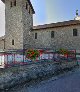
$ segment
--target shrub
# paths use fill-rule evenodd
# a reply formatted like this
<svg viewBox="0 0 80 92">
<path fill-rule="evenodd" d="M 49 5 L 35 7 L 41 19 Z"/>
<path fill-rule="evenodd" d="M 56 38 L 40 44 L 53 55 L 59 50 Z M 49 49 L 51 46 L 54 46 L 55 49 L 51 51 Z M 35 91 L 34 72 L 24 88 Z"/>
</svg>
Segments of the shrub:
<svg viewBox="0 0 80 92">
<path fill-rule="evenodd" d="M 64 54 L 69 54 L 69 51 L 66 49 L 62 49 L 62 48 L 58 51 L 60 53 L 58 54 L 66 55 Z"/>
<path fill-rule="evenodd" d="M 29 49 L 25 52 L 27 58 L 33 60 L 35 60 L 40 54 L 39 50 Z"/>
</svg>

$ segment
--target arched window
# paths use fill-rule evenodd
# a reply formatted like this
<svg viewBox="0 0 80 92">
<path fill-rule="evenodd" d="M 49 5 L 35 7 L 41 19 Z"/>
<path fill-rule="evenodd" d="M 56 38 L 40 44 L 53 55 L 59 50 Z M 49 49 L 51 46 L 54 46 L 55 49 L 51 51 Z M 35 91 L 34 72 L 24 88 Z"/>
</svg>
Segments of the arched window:
<svg viewBox="0 0 80 92">
<path fill-rule="evenodd" d="M 51 38 L 54 38 L 54 31 L 51 31 Z"/>
<path fill-rule="evenodd" d="M 12 0 L 10 3 L 10 7 L 12 7 Z"/>
<path fill-rule="evenodd" d="M 35 33 L 35 39 L 37 39 L 37 33 Z"/>
<path fill-rule="evenodd" d="M 26 1 L 26 9 L 28 9 L 28 5 Z"/>
<path fill-rule="evenodd" d="M 14 6 L 16 6 L 16 0 L 14 0 Z"/>
<path fill-rule="evenodd" d="M 78 34 L 78 33 L 77 29 L 73 29 L 73 36 L 77 36 Z"/>
<path fill-rule="evenodd" d="M 14 45 L 14 39 L 12 39 L 12 45 Z"/>
<path fill-rule="evenodd" d="M 31 8 L 29 6 L 29 14 L 31 14 Z"/>
</svg>

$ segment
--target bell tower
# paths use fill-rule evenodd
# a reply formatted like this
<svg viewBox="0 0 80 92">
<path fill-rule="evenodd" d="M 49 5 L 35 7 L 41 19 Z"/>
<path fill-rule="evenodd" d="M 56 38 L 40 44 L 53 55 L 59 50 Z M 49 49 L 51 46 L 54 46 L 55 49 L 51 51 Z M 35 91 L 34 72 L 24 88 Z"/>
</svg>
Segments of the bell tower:
<svg viewBox="0 0 80 92">
<path fill-rule="evenodd" d="M 5 28 L 6 26 L 5 31 L 5 48 L 6 50 L 13 49 L 25 49 L 32 48 L 34 43 L 33 40 L 33 39 L 30 33 L 32 31 L 33 25 L 33 15 L 35 12 L 31 3 L 30 0 L 2 0 L 5 4 Z"/>
<path fill-rule="evenodd" d="M 76 15 L 75 20 L 80 20 L 80 15 L 78 14 L 78 10 L 76 10 Z"/>
</svg>

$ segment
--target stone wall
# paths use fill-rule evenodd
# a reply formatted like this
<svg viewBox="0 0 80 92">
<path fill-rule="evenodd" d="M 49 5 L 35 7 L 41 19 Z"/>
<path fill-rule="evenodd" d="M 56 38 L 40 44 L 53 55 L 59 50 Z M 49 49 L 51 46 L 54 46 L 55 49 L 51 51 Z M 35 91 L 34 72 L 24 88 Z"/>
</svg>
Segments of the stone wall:
<svg viewBox="0 0 80 92">
<path fill-rule="evenodd" d="M 5 47 L 5 36 L 1 36 L 3 37 L 0 37 L 0 50 L 3 50 Z"/>
<path fill-rule="evenodd" d="M 26 2 L 28 1 L 24 0 L 16 0 L 16 6 L 10 7 L 10 1 L 12 0 L 5 0 L 5 14 L 6 26 L 5 30 L 6 28 L 5 35 L 5 49 L 21 49 L 25 48 L 23 49 L 32 48 L 50 48 L 56 50 L 54 49 L 64 48 L 69 49 L 73 49 L 80 50 L 80 25 L 77 25 L 62 27 L 49 28 L 36 30 L 32 30 L 33 28 L 33 15 L 32 10 L 28 2 L 28 9 L 26 9 Z M 76 29 L 74 28 L 78 29 L 78 36 L 73 37 L 73 29 Z M 54 38 L 51 38 L 51 31 L 54 31 Z M 37 39 L 34 38 L 37 31 L 38 35 Z M 14 40 L 14 45 L 12 45 L 12 40 Z M 30 12 L 29 14 L 29 10 L 30 8 Z M 3 44 L 3 42 L 0 43 Z"/>
<path fill-rule="evenodd" d="M 0 50 L 3 50 L 4 48 L 4 40 L 0 40 Z"/>
<path fill-rule="evenodd" d="M 34 36 L 36 32 L 38 34 L 37 39 L 34 38 L 35 44 L 35 48 L 44 48 L 59 49 L 59 48 L 74 49 L 79 50 L 80 48 L 80 25 L 75 25 L 71 26 L 63 27 L 51 28 L 41 29 L 35 30 L 32 32 L 33 36 Z M 73 36 L 73 29 L 75 29 L 75 27 L 78 31 L 78 36 Z M 51 38 L 51 31 L 54 31 L 54 38 Z"/>
<path fill-rule="evenodd" d="M 5 30 L 6 28 L 5 37 L 5 43 L 6 49 L 21 49 L 26 48 L 24 49 L 28 48 L 33 47 L 33 42 L 34 44 L 33 40 L 32 35 L 30 35 L 31 30 L 32 32 L 33 22 L 33 13 L 31 8 L 29 4 L 26 0 L 16 0 L 16 6 L 14 6 L 14 2 L 12 8 L 10 5 L 11 0 L 5 0 L 5 16 L 6 22 L 6 26 Z M 26 9 L 26 1 L 28 5 L 28 9 Z M 14 40 L 14 45 L 12 45 L 12 40 Z"/>
<path fill-rule="evenodd" d="M 22 0 L 16 0 L 16 6 L 13 6 L 11 8 L 10 4 L 11 0 L 5 0 L 5 20 L 6 24 L 5 28 L 6 26 L 5 30 L 6 28 L 5 33 L 5 43 L 6 49 L 22 49 L 23 47 L 23 31 L 22 16 L 22 6 L 21 8 L 22 4 Z M 12 39 L 14 39 L 14 45 L 12 45 Z M 14 5 L 14 3 L 12 4 Z"/>
<path fill-rule="evenodd" d="M 33 48 L 34 47 L 34 40 L 33 40 L 33 36 L 31 35 L 31 32 L 33 28 L 33 13 L 32 12 L 29 12 L 29 9 L 31 9 L 30 5 L 28 4 L 28 7 L 29 9 L 24 8 L 26 7 L 26 0 L 23 0 L 23 6 L 22 6 L 22 22 L 23 22 L 23 47 L 24 47 L 24 49 L 27 49 L 27 48 Z M 28 3 L 28 2 L 27 3 Z"/>
</svg>

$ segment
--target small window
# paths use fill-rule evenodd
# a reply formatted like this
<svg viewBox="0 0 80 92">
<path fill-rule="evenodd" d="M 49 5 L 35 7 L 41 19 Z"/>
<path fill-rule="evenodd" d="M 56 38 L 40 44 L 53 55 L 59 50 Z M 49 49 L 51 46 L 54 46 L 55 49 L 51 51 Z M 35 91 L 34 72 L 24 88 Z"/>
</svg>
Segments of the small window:
<svg viewBox="0 0 80 92">
<path fill-rule="evenodd" d="M 12 41 L 12 45 L 14 45 L 14 38 Z"/>
<path fill-rule="evenodd" d="M 54 38 L 54 31 L 51 31 L 51 38 Z"/>
<path fill-rule="evenodd" d="M 37 39 L 37 33 L 35 33 L 35 39 Z"/>
<path fill-rule="evenodd" d="M 29 15 L 31 12 L 30 11 L 30 7 L 29 10 Z"/>
<path fill-rule="evenodd" d="M 16 6 L 16 0 L 14 0 L 14 6 Z"/>
<path fill-rule="evenodd" d="M 73 36 L 77 36 L 77 29 L 73 29 Z"/>
<path fill-rule="evenodd" d="M 28 5 L 26 1 L 26 9 L 28 9 Z"/>
<path fill-rule="evenodd" d="M 10 7 L 12 7 L 12 2 L 10 2 Z"/>
</svg>

